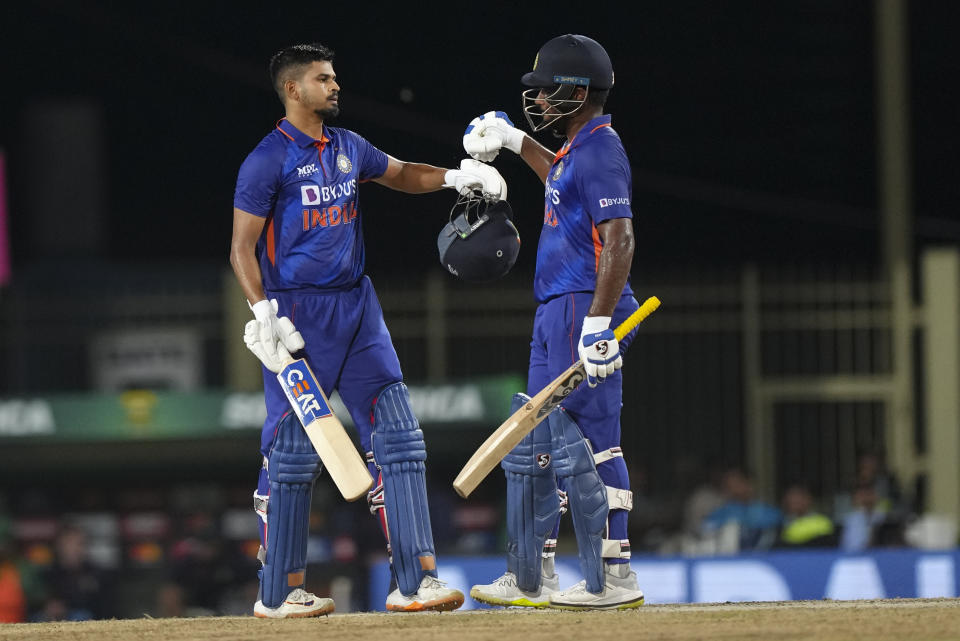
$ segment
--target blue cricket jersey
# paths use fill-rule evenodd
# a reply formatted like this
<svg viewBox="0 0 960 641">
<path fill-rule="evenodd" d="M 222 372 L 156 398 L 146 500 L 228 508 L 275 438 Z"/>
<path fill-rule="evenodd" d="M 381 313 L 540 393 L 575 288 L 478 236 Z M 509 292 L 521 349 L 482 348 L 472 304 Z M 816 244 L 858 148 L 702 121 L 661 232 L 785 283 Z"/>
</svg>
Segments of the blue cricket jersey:
<svg viewBox="0 0 960 641">
<path fill-rule="evenodd" d="M 614 218 L 632 218 L 631 206 L 632 184 L 630 165 L 618 134 L 612 129 L 610 115 L 602 115 L 588 122 L 557 154 L 545 183 L 545 199 L 544 222 L 539 241 L 534 288 L 535 299 L 541 303 L 569 292 L 594 292 L 602 243 L 596 225 Z M 632 295 L 629 277 L 623 293 Z"/>
<path fill-rule="evenodd" d="M 323 136 L 318 140 L 300 131 L 283 118 L 246 158 L 239 171 L 234 200 L 234 207 L 268 220 L 256 247 L 264 288 L 269 291 L 291 290 L 303 288 L 338 289 L 352 286 L 363 275 L 365 257 L 357 188 L 359 183 L 382 176 L 387 168 L 388 156 L 357 134 L 349 130 L 324 126 Z"/>
</svg>

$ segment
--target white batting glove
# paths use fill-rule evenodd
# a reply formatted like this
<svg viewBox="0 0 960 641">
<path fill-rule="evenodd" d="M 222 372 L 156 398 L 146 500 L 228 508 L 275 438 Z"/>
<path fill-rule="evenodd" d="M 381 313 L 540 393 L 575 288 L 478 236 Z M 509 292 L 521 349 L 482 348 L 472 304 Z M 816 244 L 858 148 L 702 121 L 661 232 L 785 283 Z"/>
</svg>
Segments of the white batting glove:
<svg viewBox="0 0 960 641">
<path fill-rule="evenodd" d="M 291 357 L 289 353 L 282 342 L 276 344 L 274 356 L 268 355 L 261 340 L 260 331 L 260 323 L 256 320 L 251 320 L 245 326 L 244 341 L 247 347 L 263 364 L 266 368 L 275 373 L 279 373 L 283 369 L 284 365 Z"/>
<path fill-rule="evenodd" d="M 520 154 L 525 133 L 515 127 L 505 112 L 499 111 L 490 111 L 472 120 L 466 129 L 463 139 L 464 150 L 474 159 L 485 162 L 491 162 L 496 158 L 501 148 L 506 148 L 515 153 Z"/>
<path fill-rule="evenodd" d="M 596 387 L 598 382 L 605 382 L 606 378 L 622 367 L 622 358 L 619 348 L 619 344 L 613 332 L 609 327 L 612 317 L 600 316 L 589 316 L 584 318 L 581 336 L 578 346 L 579 355 L 584 365 L 587 376 L 587 382 L 590 388 Z"/>
<path fill-rule="evenodd" d="M 505 200 L 507 196 L 507 187 L 503 178 L 495 168 L 472 159 L 462 159 L 459 170 L 448 170 L 445 175 L 443 187 L 455 189 L 462 195 L 466 195 L 475 190 L 482 192 L 484 199 L 492 201 Z"/>
<path fill-rule="evenodd" d="M 273 359 L 277 358 L 278 346 L 282 344 L 288 353 L 293 353 L 303 348 L 305 344 L 301 335 L 287 316 L 277 318 L 278 306 L 276 299 L 269 301 L 265 299 L 250 306 L 257 320 L 260 343 L 264 352 L 268 358 Z"/>
</svg>

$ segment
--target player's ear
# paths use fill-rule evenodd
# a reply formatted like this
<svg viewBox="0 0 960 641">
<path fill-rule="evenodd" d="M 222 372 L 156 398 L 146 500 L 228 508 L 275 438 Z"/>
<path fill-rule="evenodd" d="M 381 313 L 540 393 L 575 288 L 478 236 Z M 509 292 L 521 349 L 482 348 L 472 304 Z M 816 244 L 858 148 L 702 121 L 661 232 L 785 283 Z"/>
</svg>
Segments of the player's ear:
<svg viewBox="0 0 960 641">
<path fill-rule="evenodd" d="M 293 102 L 299 101 L 299 83 L 295 80 L 289 79 L 284 82 L 284 92 L 287 99 Z"/>
<path fill-rule="evenodd" d="M 581 100 L 581 101 L 586 99 L 587 91 L 586 87 L 581 86 L 577 86 L 574 91 L 572 99 L 577 100 Z"/>
</svg>

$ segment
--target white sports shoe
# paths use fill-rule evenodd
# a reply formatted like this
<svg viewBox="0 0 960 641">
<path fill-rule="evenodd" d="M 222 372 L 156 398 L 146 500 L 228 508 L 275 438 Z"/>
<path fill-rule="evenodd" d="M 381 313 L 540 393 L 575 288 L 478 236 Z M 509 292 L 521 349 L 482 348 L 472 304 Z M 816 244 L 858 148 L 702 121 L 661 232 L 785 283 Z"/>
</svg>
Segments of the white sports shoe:
<svg viewBox="0 0 960 641">
<path fill-rule="evenodd" d="M 430 575 L 425 575 L 422 580 L 417 592 L 409 597 L 405 596 L 397 589 L 390 593 L 386 600 L 386 610 L 394 612 L 416 612 L 426 610 L 443 611 L 454 610 L 460 607 L 464 601 L 464 594 L 458 590 L 446 587 L 446 583 Z"/>
<path fill-rule="evenodd" d="M 254 616 L 262 618 L 294 618 L 313 617 L 331 614 L 335 609 L 334 601 L 329 598 L 321 598 L 298 587 L 291 592 L 280 606 L 274 608 L 266 607 L 260 599 L 254 604 Z"/>
<path fill-rule="evenodd" d="M 552 594 L 549 599 L 551 608 L 579 610 L 594 609 L 628 609 L 640 607 L 644 602 L 643 592 L 638 588 L 635 572 L 630 569 L 629 564 L 608 564 L 605 569 L 605 584 L 603 590 L 597 595 L 586 590 L 586 581 L 581 581 L 570 588 Z"/>
<path fill-rule="evenodd" d="M 550 595 L 559 590 L 559 578 L 557 574 L 542 577 L 540 589 L 536 592 L 530 592 L 522 590 L 518 587 L 516 575 L 509 571 L 490 584 L 473 586 L 469 595 L 475 600 L 491 605 L 542 608 L 550 606 Z"/>
</svg>

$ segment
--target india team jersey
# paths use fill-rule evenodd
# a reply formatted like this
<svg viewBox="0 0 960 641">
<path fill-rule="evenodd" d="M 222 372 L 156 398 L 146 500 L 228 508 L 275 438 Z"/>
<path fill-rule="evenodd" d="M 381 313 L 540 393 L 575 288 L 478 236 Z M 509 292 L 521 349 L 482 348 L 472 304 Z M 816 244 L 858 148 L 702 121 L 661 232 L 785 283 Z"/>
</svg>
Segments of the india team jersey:
<svg viewBox="0 0 960 641">
<path fill-rule="evenodd" d="M 344 129 L 325 127 L 322 138 L 317 140 L 297 129 L 284 118 L 248 156 L 240 168 L 235 192 L 234 207 L 267 219 L 256 249 L 264 288 L 273 291 L 307 288 L 337 289 L 351 286 L 363 275 L 365 258 L 357 188 L 360 182 L 380 177 L 387 169 L 388 157 L 358 134 Z"/>
<path fill-rule="evenodd" d="M 597 227 L 602 222 L 615 218 L 632 218 L 631 206 L 632 183 L 630 166 L 620 139 L 611 126 L 611 116 L 603 115 L 588 122 L 557 154 L 546 180 L 544 222 L 539 241 L 534 288 L 535 300 L 542 303 L 563 294 L 594 291 L 602 244 Z M 633 294 L 628 278 L 623 294 Z"/>
</svg>

